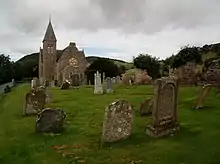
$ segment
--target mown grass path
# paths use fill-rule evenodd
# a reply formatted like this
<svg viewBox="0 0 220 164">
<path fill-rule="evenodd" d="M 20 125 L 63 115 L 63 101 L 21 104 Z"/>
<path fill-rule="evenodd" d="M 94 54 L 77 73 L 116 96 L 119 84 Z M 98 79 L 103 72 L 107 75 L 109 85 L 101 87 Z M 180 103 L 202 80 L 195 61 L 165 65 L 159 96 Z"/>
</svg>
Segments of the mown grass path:
<svg viewBox="0 0 220 164">
<path fill-rule="evenodd" d="M 119 86 L 115 86 L 115 93 L 102 95 L 93 95 L 93 88 L 84 87 L 77 90 L 70 90 L 50 89 L 53 95 L 53 103 L 46 105 L 49 107 L 60 107 L 67 113 L 66 128 L 63 134 L 57 135 L 45 135 L 35 134 L 35 116 L 27 117 L 22 117 L 22 112 L 26 93 L 29 89 L 29 85 L 23 84 L 13 88 L 12 92 L 6 95 L 0 95 L 0 164 L 64 164 L 84 162 L 90 164 L 127 164 L 134 162 L 148 164 L 220 164 L 220 105 L 219 96 L 214 89 L 205 103 L 210 107 L 200 111 L 193 111 L 191 108 L 199 91 L 199 88 L 181 88 L 179 96 L 179 109 L 180 131 L 175 136 L 158 139 L 151 138 L 145 134 L 145 128 L 149 121 L 149 117 L 140 117 L 138 113 L 140 102 L 153 95 L 153 86 L 129 86 L 131 87 Z M 117 99 L 124 99 L 129 101 L 134 107 L 134 119 L 132 136 L 129 139 L 112 144 L 105 145 L 100 150 L 100 140 L 103 117 L 105 106 Z"/>
</svg>

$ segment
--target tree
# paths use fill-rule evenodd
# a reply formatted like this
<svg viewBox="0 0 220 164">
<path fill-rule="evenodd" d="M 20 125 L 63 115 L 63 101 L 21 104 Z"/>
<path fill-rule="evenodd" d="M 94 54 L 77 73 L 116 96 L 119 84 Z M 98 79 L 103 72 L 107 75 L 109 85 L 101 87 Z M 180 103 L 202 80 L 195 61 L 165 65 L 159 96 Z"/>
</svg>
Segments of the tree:
<svg viewBox="0 0 220 164">
<path fill-rule="evenodd" d="M 114 64 L 114 62 L 108 59 L 98 58 L 100 59 L 95 60 L 87 69 L 85 72 L 85 73 L 87 76 L 87 80 L 89 80 L 93 82 L 94 82 L 94 74 L 96 71 L 100 71 L 98 72 L 101 73 L 105 72 L 105 76 L 108 77 L 114 77 L 120 74 L 120 70 L 116 64 Z"/>
<path fill-rule="evenodd" d="M 0 84 L 1 84 L 11 81 L 13 77 L 14 72 L 13 71 L 13 67 L 11 62 L 9 56 L 5 56 L 4 54 L 0 54 Z"/>
<path fill-rule="evenodd" d="M 186 64 L 187 62 L 191 61 L 195 61 L 196 63 L 200 63 L 202 62 L 201 57 L 201 55 L 198 48 L 196 47 L 192 47 L 186 46 L 182 48 L 181 49 L 174 58 L 172 63 L 171 66 L 173 68 L 177 68 L 181 66 Z"/>
<path fill-rule="evenodd" d="M 159 59 L 155 57 L 153 57 L 150 55 L 147 54 L 143 55 L 145 54 L 140 54 L 138 57 L 134 58 L 133 63 L 134 61 L 134 66 L 139 69 L 146 70 L 148 74 L 148 75 L 152 77 L 152 79 L 156 79 L 156 78 L 160 77 L 160 66 Z"/>
</svg>

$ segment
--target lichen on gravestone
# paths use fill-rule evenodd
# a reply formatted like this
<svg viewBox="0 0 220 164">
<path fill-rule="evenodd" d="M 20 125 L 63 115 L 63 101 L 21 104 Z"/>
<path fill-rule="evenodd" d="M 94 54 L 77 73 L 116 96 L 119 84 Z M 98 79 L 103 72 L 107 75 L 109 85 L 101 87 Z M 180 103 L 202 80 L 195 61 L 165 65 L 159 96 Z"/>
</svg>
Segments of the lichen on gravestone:
<svg viewBox="0 0 220 164">
<path fill-rule="evenodd" d="M 103 123 L 102 138 L 102 142 L 113 142 L 124 139 L 128 138 L 131 134 L 133 117 L 132 112 L 132 108 L 130 104 L 127 101 L 123 100 L 119 100 L 117 101 L 112 103 L 107 106 L 105 110 L 104 118 Z"/>
</svg>

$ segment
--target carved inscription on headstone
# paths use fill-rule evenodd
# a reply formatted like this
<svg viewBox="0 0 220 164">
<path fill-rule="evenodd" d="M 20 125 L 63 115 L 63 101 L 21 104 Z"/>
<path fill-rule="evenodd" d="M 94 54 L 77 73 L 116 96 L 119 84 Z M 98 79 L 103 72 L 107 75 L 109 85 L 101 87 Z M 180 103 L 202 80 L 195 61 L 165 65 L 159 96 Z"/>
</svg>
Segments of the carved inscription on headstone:
<svg viewBox="0 0 220 164">
<path fill-rule="evenodd" d="M 177 120 L 177 115 L 178 87 L 178 83 L 177 78 L 173 77 L 166 77 L 156 80 L 155 97 L 154 106 L 152 114 L 153 114 L 153 119 L 151 123 L 147 128 L 147 134 L 153 137 L 160 137 L 176 132 L 179 128 L 179 124 Z"/>
</svg>

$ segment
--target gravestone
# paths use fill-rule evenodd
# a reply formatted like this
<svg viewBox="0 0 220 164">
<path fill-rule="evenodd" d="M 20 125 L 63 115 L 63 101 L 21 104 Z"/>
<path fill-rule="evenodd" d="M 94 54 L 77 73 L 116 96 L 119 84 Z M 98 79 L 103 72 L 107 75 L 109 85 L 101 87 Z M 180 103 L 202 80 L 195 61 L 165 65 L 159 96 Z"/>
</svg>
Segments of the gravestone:
<svg viewBox="0 0 220 164">
<path fill-rule="evenodd" d="M 61 89 L 69 89 L 70 85 L 71 84 L 67 81 L 64 81 L 61 86 Z"/>
<path fill-rule="evenodd" d="M 46 95 L 45 90 L 41 87 L 37 87 L 39 88 L 31 89 L 26 95 L 26 100 L 24 110 L 24 115 L 27 115 L 36 114 L 42 111 L 45 105 L 46 101 Z"/>
<path fill-rule="evenodd" d="M 211 84 L 207 84 L 203 86 L 197 98 L 196 103 L 196 105 L 192 108 L 196 109 L 200 109 L 203 108 L 203 104 L 206 97 L 207 99 L 207 96 L 211 89 L 212 85 Z"/>
<path fill-rule="evenodd" d="M 120 84 L 121 82 L 121 77 L 120 76 L 116 76 L 116 82 L 115 80 L 116 84 Z"/>
<path fill-rule="evenodd" d="M 37 118 L 36 123 L 35 131 L 38 133 L 60 133 L 63 129 L 63 124 L 66 117 L 66 115 L 63 110 L 59 109 L 54 109 L 46 108 L 40 113 L 39 113 Z"/>
<path fill-rule="evenodd" d="M 179 130 L 179 124 L 177 120 L 178 90 L 178 82 L 177 78 L 165 77 L 162 78 L 157 80 L 156 81 L 154 105 L 154 107 L 152 113 L 153 118 L 151 124 L 148 126 L 146 131 L 149 136 L 153 137 L 160 137 L 168 135 L 174 133 Z"/>
<path fill-rule="evenodd" d="M 104 71 L 102 75 L 104 76 L 102 76 L 103 80 L 102 78 L 104 84 L 105 80 L 105 73 Z"/>
<path fill-rule="evenodd" d="M 40 86 L 40 82 L 38 78 L 34 77 L 31 81 L 31 88 L 35 88 Z"/>
<path fill-rule="evenodd" d="M 16 84 L 15 80 L 13 78 L 12 80 L 12 86 L 13 88 Z"/>
<path fill-rule="evenodd" d="M 51 87 L 55 87 L 55 81 L 51 81 L 50 84 Z"/>
<path fill-rule="evenodd" d="M 109 77 L 107 77 L 106 80 L 106 92 L 109 93 L 113 92 L 112 81 L 113 80 Z"/>
<path fill-rule="evenodd" d="M 131 134 L 133 117 L 132 112 L 132 108 L 130 104 L 127 101 L 123 100 L 119 100 L 117 101 L 112 103 L 107 106 L 105 110 L 104 118 L 103 122 L 102 139 L 102 143 L 105 142 L 113 142 L 124 139 L 128 138 Z"/>
<path fill-rule="evenodd" d="M 141 102 L 140 111 L 140 115 L 143 116 L 149 115 L 152 114 L 153 106 L 154 103 L 154 99 L 153 98 L 150 98 L 146 99 L 142 104 Z"/>
<path fill-rule="evenodd" d="M 112 83 L 115 84 L 116 82 L 116 78 L 114 76 L 112 79 Z"/>
<path fill-rule="evenodd" d="M 80 79 L 79 74 L 73 74 L 72 76 L 71 74 L 72 86 L 75 87 L 79 87 L 80 83 Z"/>
<path fill-rule="evenodd" d="M 95 75 L 94 74 L 95 78 L 94 93 L 95 94 L 103 94 L 103 90 L 101 80 L 101 76 L 99 72 L 97 71 Z"/>
</svg>

